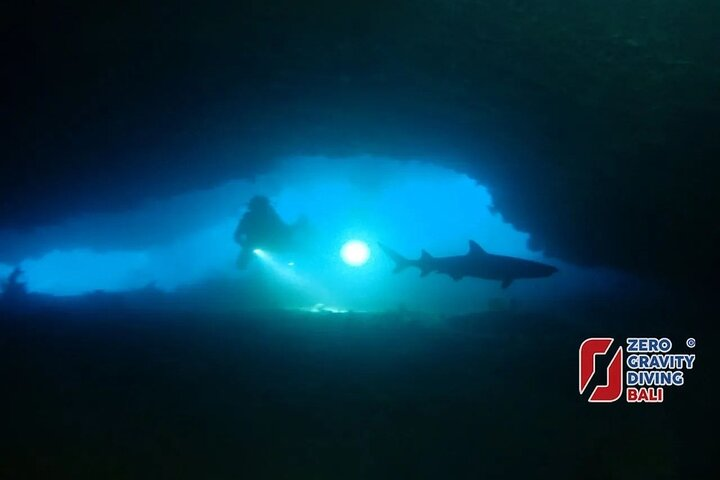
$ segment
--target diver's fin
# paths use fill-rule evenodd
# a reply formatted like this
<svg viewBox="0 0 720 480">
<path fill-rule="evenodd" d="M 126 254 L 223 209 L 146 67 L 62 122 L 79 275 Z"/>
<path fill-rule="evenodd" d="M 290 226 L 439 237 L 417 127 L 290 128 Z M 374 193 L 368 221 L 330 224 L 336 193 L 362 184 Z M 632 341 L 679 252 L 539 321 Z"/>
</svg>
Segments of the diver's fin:
<svg viewBox="0 0 720 480">
<path fill-rule="evenodd" d="M 504 289 L 508 288 L 510 286 L 514 279 L 512 278 L 507 278 L 502 281 L 501 287 Z"/>
<path fill-rule="evenodd" d="M 486 254 L 487 252 L 477 243 L 473 240 L 469 240 L 469 254 Z"/>
<path fill-rule="evenodd" d="M 412 262 L 395 251 L 384 245 L 378 242 L 378 244 L 381 249 L 386 254 L 395 262 L 395 267 L 392 273 L 399 273 L 412 264 Z"/>
</svg>

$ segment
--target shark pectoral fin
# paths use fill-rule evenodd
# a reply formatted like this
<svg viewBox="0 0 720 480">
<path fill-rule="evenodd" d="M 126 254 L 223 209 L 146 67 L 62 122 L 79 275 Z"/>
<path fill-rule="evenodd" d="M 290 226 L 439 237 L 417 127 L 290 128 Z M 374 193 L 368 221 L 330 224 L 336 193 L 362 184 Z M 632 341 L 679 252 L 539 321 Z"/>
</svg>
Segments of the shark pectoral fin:
<svg viewBox="0 0 720 480">
<path fill-rule="evenodd" d="M 433 271 L 430 269 L 422 269 L 420 275 L 422 277 L 424 277 L 430 274 Z"/>
<path fill-rule="evenodd" d="M 463 277 L 463 275 L 451 275 L 451 276 L 454 281 L 458 281 L 462 279 Z"/>
<path fill-rule="evenodd" d="M 514 279 L 510 278 L 507 278 L 502 281 L 501 287 L 504 289 L 508 288 L 510 286 Z"/>
</svg>

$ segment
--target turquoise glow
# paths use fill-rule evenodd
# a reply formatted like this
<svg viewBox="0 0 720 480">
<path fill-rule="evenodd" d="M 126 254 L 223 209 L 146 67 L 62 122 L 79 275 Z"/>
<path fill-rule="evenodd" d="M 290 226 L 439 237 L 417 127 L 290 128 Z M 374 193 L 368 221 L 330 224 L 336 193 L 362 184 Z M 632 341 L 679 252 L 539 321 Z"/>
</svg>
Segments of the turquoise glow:
<svg viewBox="0 0 720 480">
<path fill-rule="evenodd" d="M 118 292 L 150 287 L 167 292 L 217 281 L 274 293 L 273 307 L 309 307 L 320 304 L 346 309 L 365 310 L 404 307 L 434 310 L 485 308 L 489 299 L 505 294 L 496 282 L 473 279 L 456 282 L 436 274 L 421 279 L 414 268 L 392 275 L 393 263 L 374 247 L 381 241 L 409 258 L 417 258 L 422 248 L 437 256 L 464 254 L 471 238 L 490 252 L 542 260 L 542 254 L 528 250 L 528 235 L 517 231 L 494 212 L 490 192 L 466 175 L 427 163 L 394 161 L 374 158 L 370 169 L 366 158 L 337 159 L 295 158 L 252 183 L 234 180 L 218 187 L 153 202 L 136 210 L 115 214 L 78 217 L 61 225 L 24 234 L 0 232 L 0 248 L 4 238 L 13 238 L 13 245 L 27 245 L 37 249 L 47 245 L 42 253 L 30 252 L 20 263 L 29 292 L 56 295 L 79 295 L 97 291 Z M 267 194 L 283 219 L 292 223 L 305 216 L 312 232 L 312 253 L 257 252 L 248 270 L 240 272 L 235 268 L 239 247 L 233 242 L 233 232 L 249 198 L 258 193 Z M 571 282 L 563 266 L 563 275 L 536 282 L 517 282 L 510 293 L 537 296 L 556 290 L 563 280 L 566 288 L 576 288 L 584 282 Z M 8 275 L 12 264 L 0 258 L 7 266 L 4 270 Z"/>
</svg>

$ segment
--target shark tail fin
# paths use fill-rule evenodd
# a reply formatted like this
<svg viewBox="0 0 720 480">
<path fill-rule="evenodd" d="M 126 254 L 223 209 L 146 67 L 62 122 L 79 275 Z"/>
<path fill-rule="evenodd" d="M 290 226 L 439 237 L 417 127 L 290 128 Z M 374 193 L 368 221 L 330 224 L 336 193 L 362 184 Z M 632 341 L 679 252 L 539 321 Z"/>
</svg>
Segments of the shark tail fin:
<svg viewBox="0 0 720 480">
<path fill-rule="evenodd" d="M 412 261 L 401 255 L 397 252 L 382 244 L 383 243 L 377 243 L 383 252 L 391 258 L 395 263 L 395 267 L 392 273 L 398 273 L 402 271 L 406 268 L 412 265 Z"/>
</svg>

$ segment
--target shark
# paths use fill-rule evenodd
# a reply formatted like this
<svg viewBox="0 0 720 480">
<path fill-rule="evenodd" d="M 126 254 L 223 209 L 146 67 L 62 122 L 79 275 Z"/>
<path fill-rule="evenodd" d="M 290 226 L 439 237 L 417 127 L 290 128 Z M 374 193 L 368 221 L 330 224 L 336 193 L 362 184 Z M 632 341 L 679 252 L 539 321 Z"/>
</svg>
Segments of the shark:
<svg viewBox="0 0 720 480">
<path fill-rule="evenodd" d="M 468 252 L 464 255 L 441 257 L 433 256 L 423 249 L 419 259 L 409 259 L 379 242 L 379 246 L 395 263 L 394 273 L 398 273 L 409 267 L 417 267 L 420 271 L 420 275 L 424 277 L 434 272 L 450 276 L 453 280 L 458 281 L 465 277 L 473 277 L 490 280 L 499 280 L 503 289 L 508 288 L 516 279 L 539 278 L 549 277 L 558 271 L 556 267 L 546 264 L 520 258 L 488 253 L 476 241 L 470 240 Z"/>
</svg>

